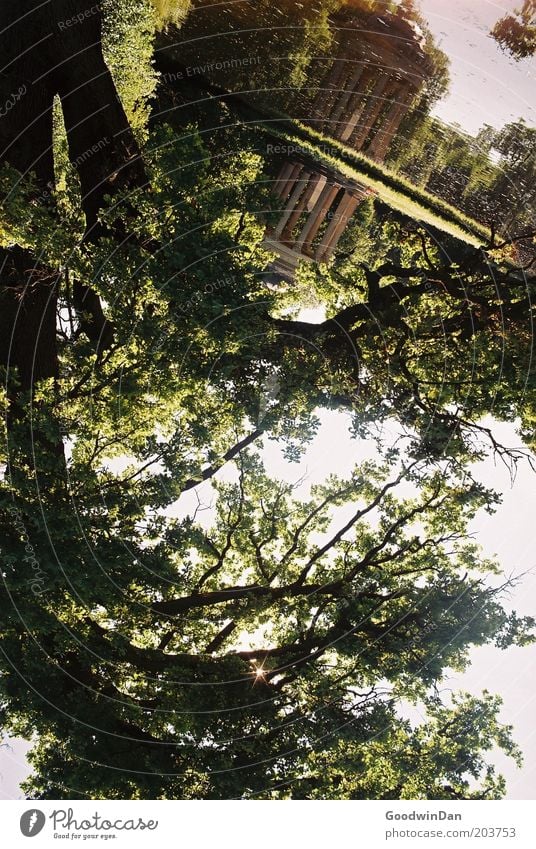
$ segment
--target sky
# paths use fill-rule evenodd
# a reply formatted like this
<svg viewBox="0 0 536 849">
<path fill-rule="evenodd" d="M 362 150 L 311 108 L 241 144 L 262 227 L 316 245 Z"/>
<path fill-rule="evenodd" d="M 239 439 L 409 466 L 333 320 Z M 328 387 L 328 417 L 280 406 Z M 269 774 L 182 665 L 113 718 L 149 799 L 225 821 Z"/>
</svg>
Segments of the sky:
<svg viewBox="0 0 536 849">
<path fill-rule="evenodd" d="M 536 59 L 530 58 L 517 62 L 503 52 L 489 34 L 492 27 L 504 14 L 521 5 L 522 0 L 420 0 L 420 6 L 440 47 L 447 53 L 451 61 L 451 85 L 449 95 L 436 106 L 435 113 L 448 123 L 458 123 L 473 136 L 485 123 L 499 128 L 509 122 L 524 116 L 528 124 L 536 125 L 536 104 L 535 89 Z"/>
</svg>

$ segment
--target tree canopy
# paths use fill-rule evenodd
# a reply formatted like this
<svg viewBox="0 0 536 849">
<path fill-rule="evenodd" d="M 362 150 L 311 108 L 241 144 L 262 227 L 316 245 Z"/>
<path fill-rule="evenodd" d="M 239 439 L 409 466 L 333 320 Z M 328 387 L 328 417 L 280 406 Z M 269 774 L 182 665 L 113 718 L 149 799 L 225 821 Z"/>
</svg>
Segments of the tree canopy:
<svg viewBox="0 0 536 849">
<path fill-rule="evenodd" d="M 531 56 L 536 52 L 536 0 L 525 0 L 520 8 L 516 8 L 513 13 L 503 16 L 495 25 L 491 32 L 492 36 L 501 47 L 518 61 Z"/>
<path fill-rule="evenodd" d="M 273 257 L 263 242 L 266 222 L 278 216 L 265 134 L 237 115 L 228 99 L 192 91 L 169 75 L 157 85 L 151 60 L 158 20 L 142 0 L 135 30 L 127 25 L 133 4 L 115 3 L 52 43 L 36 37 L 49 22 L 37 8 L 30 24 L 21 22 L 13 2 L 0 10 L 0 31 L 10 70 L 4 90 L 17 92 L 30 71 L 41 70 L 41 83 L 14 105 L 0 127 L 2 209 L 0 278 L 5 471 L 0 487 L 1 557 L 0 722 L 7 732 L 33 740 L 29 798 L 381 798 L 497 798 L 506 790 L 486 755 L 496 745 L 519 760 L 511 729 L 497 719 L 501 701 L 491 694 L 444 696 L 447 670 L 464 670 L 474 645 L 523 645 L 532 639 L 534 621 L 506 611 L 500 565 L 483 556 L 468 530 L 478 510 L 494 511 L 500 497 L 475 479 L 473 462 L 491 452 L 514 467 L 525 455 L 499 444 L 484 417 L 517 422 L 528 447 L 533 441 L 535 375 L 528 365 L 535 279 L 512 262 L 517 237 L 472 248 L 371 203 L 354 219 L 329 265 L 300 267 L 293 285 L 274 280 Z M 375 440 L 378 452 L 315 484 L 271 470 L 268 451 L 278 449 L 291 470 L 313 442 L 326 412 L 345 414 L 354 445 Z M 57 22 L 83 11 L 81 0 L 53 4 Z M 305 303 L 325 310 L 325 319 L 307 322 L 299 313 Z M 504 133 L 504 154 L 516 158 L 514 142 Z M 407 715 L 416 704 L 425 717 L 419 722 Z"/>
</svg>

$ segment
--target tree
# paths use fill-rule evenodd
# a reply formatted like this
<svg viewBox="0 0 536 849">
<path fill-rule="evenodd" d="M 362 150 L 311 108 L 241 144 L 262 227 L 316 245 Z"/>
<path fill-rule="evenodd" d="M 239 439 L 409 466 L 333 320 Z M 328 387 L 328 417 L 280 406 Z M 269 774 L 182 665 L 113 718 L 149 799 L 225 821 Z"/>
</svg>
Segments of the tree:
<svg viewBox="0 0 536 849">
<path fill-rule="evenodd" d="M 20 735 L 37 730 L 41 739 L 33 757 L 37 772 L 26 787 L 35 798 L 88 795 L 93 797 L 218 798 L 309 796 L 307 776 L 345 776 L 337 797 L 400 797 L 394 771 L 379 792 L 373 753 L 377 745 L 399 748 L 406 794 L 425 799 L 438 787 L 446 799 L 463 792 L 465 772 L 480 778 L 485 769 L 480 752 L 496 741 L 510 747 L 508 732 L 492 722 L 480 729 L 480 702 L 454 709 L 455 723 L 465 723 L 453 736 L 451 752 L 434 743 L 436 704 L 428 725 L 413 732 L 395 716 L 398 700 L 422 695 L 440 680 L 444 667 L 463 668 L 469 646 L 493 640 L 502 645 L 524 640 L 529 623 L 503 613 L 499 592 L 486 587 L 477 571 L 493 569 L 464 538 L 465 522 L 490 495 L 464 475 L 445 485 L 445 470 L 427 471 L 422 461 L 397 468 L 360 465 L 347 480 L 331 478 L 306 500 L 293 500 L 293 487 L 267 477 L 256 454 L 241 450 L 236 461 L 237 483 L 215 484 L 219 497 L 214 525 L 206 530 L 192 517 L 169 523 L 163 535 L 146 509 L 163 503 L 147 474 L 130 487 L 127 476 L 108 481 L 106 502 L 123 519 L 119 525 L 103 524 L 98 499 L 76 496 L 76 516 L 64 509 L 30 536 L 34 555 L 46 573 L 46 585 L 36 604 L 17 565 L 17 525 L 4 544 L 5 592 L 10 603 L 2 645 L 13 671 L 4 670 L 3 684 L 10 703 L 8 727 Z M 47 558 L 46 531 L 51 532 L 69 572 L 68 583 Z M 396 494 L 404 481 L 419 488 L 414 499 Z M 91 535 L 91 550 L 80 544 L 76 523 Z M 415 760 L 414 750 L 427 739 L 428 757 Z M 484 783 L 479 792 L 493 796 L 499 785 Z M 403 764 L 409 758 L 415 764 L 409 774 Z M 362 765 L 355 775 L 349 764 Z M 350 520 L 341 510 L 351 506 Z"/>
<path fill-rule="evenodd" d="M 431 700 L 427 705 L 430 721 L 415 727 L 395 716 L 389 718 L 389 730 L 375 736 L 366 747 L 346 740 L 338 744 L 335 750 L 312 756 L 315 766 L 314 777 L 304 779 L 296 785 L 306 798 L 411 799 L 426 797 L 436 799 L 479 799 L 494 798 L 504 791 L 503 779 L 495 775 L 493 767 L 487 767 L 483 786 L 476 790 L 467 777 L 474 778 L 481 774 L 483 764 L 475 752 L 495 741 L 516 758 L 517 752 L 496 720 L 497 702 L 486 693 L 480 701 L 465 694 L 454 699 L 454 705 L 446 708 L 440 702 Z"/>
<path fill-rule="evenodd" d="M 504 126 L 500 132 L 496 135 L 493 146 L 501 154 L 504 159 L 513 166 L 517 166 L 521 165 L 534 156 L 534 145 L 536 137 L 536 129 L 527 126 L 524 119 L 520 119 L 519 121 L 510 123 Z"/>
<path fill-rule="evenodd" d="M 534 210 L 536 166 L 536 157 L 534 151 L 535 130 L 527 126 L 524 119 L 506 125 L 497 134 L 494 141 L 494 147 L 500 154 L 498 173 L 489 190 L 488 203 L 497 224 L 502 227 L 504 232 L 523 231 L 529 232 L 533 229 L 535 221 Z M 524 262 L 528 264 L 534 254 L 526 251 Z"/>
<path fill-rule="evenodd" d="M 202 75 L 226 90 L 237 93 L 243 99 L 274 109 L 294 109 L 298 101 L 310 103 L 312 88 L 317 77 L 322 76 L 323 58 L 331 50 L 334 34 L 329 15 L 340 7 L 342 0 L 310 0 L 299 5 L 289 0 L 274 4 L 266 0 L 260 2 L 228 3 L 215 5 L 197 4 L 196 13 L 189 16 L 181 32 L 179 43 L 173 32 L 160 36 L 158 61 L 165 73 L 177 74 L 178 70 L 195 79 Z M 204 44 L 202 62 L 196 47 L 199 38 Z M 169 71 L 168 64 L 175 66 Z"/>
<path fill-rule="evenodd" d="M 497 22 L 491 32 L 492 36 L 503 50 L 509 53 L 517 61 L 532 56 L 536 51 L 536 0 L 524 0 L 522 7 L 514 10 L 514 14 L 506 15 Z"/>
<path fill-rule="evenodd" d="M 191 0 L 152 0 L 154 6 L 157 12 L 159 18 L 160 26 L 167 26 L 171 25 L 180 26 L 186 18 L 191 6 Z"/>
</svg>

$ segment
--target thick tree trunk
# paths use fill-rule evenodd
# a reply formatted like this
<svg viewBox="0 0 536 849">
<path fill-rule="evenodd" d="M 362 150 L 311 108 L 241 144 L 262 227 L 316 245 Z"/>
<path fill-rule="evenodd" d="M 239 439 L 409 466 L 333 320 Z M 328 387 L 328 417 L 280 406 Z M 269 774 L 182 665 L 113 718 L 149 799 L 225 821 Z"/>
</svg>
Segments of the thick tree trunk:
<svg viewBox="0 0 536 849">
<path fill-rule="evenodd" d="M 47 6 L 26 0 L 2 0 L 0 8 L 0 161 L 8 162 L 24 175 L 34 172 L 43 186 L 53 180 L 52 123 L 52 107 L 54 93 L 45 75 L 50 62 L 47 45 L 53 39 L 45 12 Z"/>
<path fill-rule="evenodd" d="M 101 16 L 96 3 L 89 10 L 87 0 L 52 0 L 55 32 L 53 41 L 54 59 L 50 64 L 49 78 L 54 90 L 60 95 L 68 137 L 70 157 L 79 174 L 82 191 L 82 204 L 86 217 L 89 238 L 94 238 L 93 229 L 97 227 L 97 217 L 104 204 L 105 196 L 115 194 L 124 189 L 131 189 L 146 185 L 146 178 L 140 151 L 131 129 L 103 55 L 101 43 Z M 80 20 L 76 25 L 66 26 L 72 20 Z"/>
<path fill-rule="evenodd" d="M 97 3 L 88 9 L 87 0 L 53 0 L 55 20 L 54 51 L 61 61 L 51 64 L 47 77 L 60 96 L 67 133 L 70 158 L 79 175 L 82 194 L 82 205 L 86 218 L 86 241 L 95 241 L 103 233 L 98 217 L 107 196 L 146 185 L 146 178 L 140 152 L 103 56 L 101 42 L 101 18 Z M 82 328 L 99 350 L 106 350 L 113 341 L 113 329 L 105 317 L 99 298 L 90 288 L 79 281 L 73 281 L 73 302 L 81 318 Z M 125 209 L 122 216 L 126 220 L 128 215 Z M 76 25 L 69 25 L 76 20 Z"/>
<path fill-rule="evenodd" d="M 97 2 L 89 6 L 86 0 L 3 0 L 0 10 L 0 55 L 3 59 L 0 81 L 0 162 L 8 163 L 24 175 L 35 172 L 39 196 L 47 201 L 54 178 L 52 140 L 52 109 L 54 94 L 60 95 L 67 130 L 70 158 L 80 177 L 83 209 L 86 216 L 86 240 L 96 240 L 101 232 L 98 217 L 106 196 L 147 184 L 141 156 L 102 53 L 100 8 Z M 22 389 L 30 390 L 35 379 L 57 375 L 55 324 L 57 285 L 51 274 L 34 268 L 31 258 L 19 249 L 3 250 L 0 256 L 0 330 L 3 341 L 0 346 L 0 362 L 10 368 L 17 367 Z M 96 294 L 80 281 L 73 283 L 73 300 L 81 318 L 82 328 L 100 349 L 110 346 L 113 333 Z"/>
<path fill-rule="evenodd" d="M 36 193 L 43 196 L 43 202 L 50 198 L 50 190 L 54 177 L 52 146 L 52 118 L 53 92 L 42 77 L 46 69 L 41 43 L 45 32 L 42 13 L 25 16 L 19 0 L 3 0 L 0 12 L 0 55 L 3 59 L 0 81 L 0 162 L 9 164 L 24 176 L 34 173 L 36 177 Z M 0 249 L 0 362 L 10 371 L 17 370 L 21 390 L 30 391 L 36 380 L 57 375 L 57 355 L 55 342 L 57 285 L 53 275 L 36 267 L 31 255 L 21 248 Z"/>
<path fill-rule="evenodd" d="M 30 392 L 37 382 L 45 378 L 58 376 L 58 361 L 56 343 L 56 322 L 58 275 L 35 267 L 28 252 L 16 247 L 10 250 L 2 250 L 0 272 L 0 363 L 6 367 L 9 375 L 15 368 L 20 389 L 24 392 Z"/>
</svg>

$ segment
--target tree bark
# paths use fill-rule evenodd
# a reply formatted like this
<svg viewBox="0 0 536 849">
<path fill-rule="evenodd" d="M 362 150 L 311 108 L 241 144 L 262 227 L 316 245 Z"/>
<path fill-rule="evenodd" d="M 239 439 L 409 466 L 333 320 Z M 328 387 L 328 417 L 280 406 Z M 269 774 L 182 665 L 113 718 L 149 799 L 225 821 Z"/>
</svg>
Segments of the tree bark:
<svg viewBox="0 0 536 849">
<path fill-rule="evenodd" d="M 33 172 L 36 179 L 36 192 L 43 195 L 44 202 L 50 198 L 50 188 L 54 179 L 52 144 L 52 120 L 53 92 L 42 76 L 46 66 L 43 46 L 49 39 L 42 12 L 33 12 L 36 3 L 22 5 L 16 0 L 3 0 L 0 12 L 0 55 L 3 61 L 0 82 L 0 164 L 9 164 L 24 177 Z M 57 376 L 57 354 L 55 342 L 56 324 L 57 278 L 48 270 L 38 268 L 28 251 L 15 247 L 0 249 L 0 362 L 8 371 L 17 370 L 20 389 L 29 392 L 37 379 Z"/>
<path fill-rule="evenodd" d="M 97 220 L 107 195 L 112 195 L 121 190 L 146 186 L 147 181 L 141 155 L 102 52 L 101 32 L 102 22 L 97 3 L 89 11 L 87 0 L 52 0 L 54 37 L 52 45 L 54 52 L 46 78 L 60 97 L 68 138 L 70 159 L 76 168 L 81 182 L 83 210 L 86 216 L 87 238 L 95 238 L 100 232 Z M 73 27 L 65 24 L 77 18 L 84 18 Z"/>
<path fill-rule="evenodd" d="M 86 217 L 86 241 L 96 240 L 103 231 L 97 220 L 107 195 L 146 185 L 146 179 L 141 156 L 102 53 L 101 40 L 101 16 L 98 2 L 89 8 L 86 0 L 3 0 L 0 12 L 0 54 L 3 59 L 0 82 L 0 162 L 9 164 L 24 176 L 34 172 L 38 196 L 47 202 L 54 180 L 52 114 L 54 95 L 60 95 L 67 130 L 70 158 L 80 177 L 83 209 Z M 10 370 L 17 367 L 21 389 L 31 391 L 36 379 L 57 376 L 56 319 L 58 280 L 50 271 L 36 267 L 28 253 L 16 247 L 0 253 L 0 334 L 0 362 Z M 73 299 L 84 331 L 101 350 L 111 344 L 112 330 L 105 317 L 99 298 L 90 288 L 76 280 L 73 284 Z"/>
</svg>

